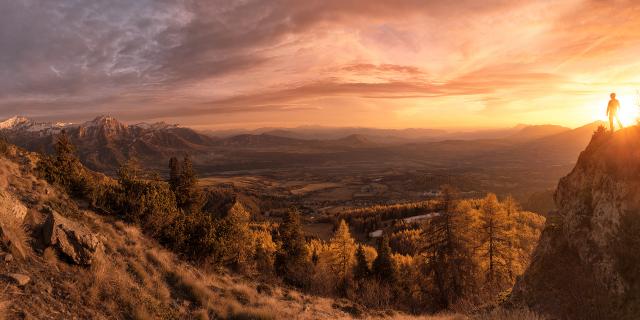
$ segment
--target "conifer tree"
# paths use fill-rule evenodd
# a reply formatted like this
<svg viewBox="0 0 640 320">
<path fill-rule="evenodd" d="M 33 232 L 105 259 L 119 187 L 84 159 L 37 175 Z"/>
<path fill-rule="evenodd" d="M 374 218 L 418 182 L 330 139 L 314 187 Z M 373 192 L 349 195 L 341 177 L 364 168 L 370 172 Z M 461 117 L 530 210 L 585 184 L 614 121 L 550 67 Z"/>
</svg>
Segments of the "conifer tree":
<svg viewBox="0 0 640 320">
<path fill-rule="evenodd" d="M 332 269 L 339 279 L 342 284 L 346 283 L 351 271 L 353 262 L 354 254 L 356 247 L 354 239 L 351 236 L 347 223 L 343 220 L 341 220 L 337 229 L 334 235 L 330 240 L 331 260 Z"/>
<path fill-rule="evenodd" d="M 377 278 L 383 282 L 392 283 L 396 279 L 397 273 L 397 268 L 393 260 L 392 253 L 387 237 L 385 235 L 379 240 L 378 255 L 374 261 L 372 268 L 373 273 Z"/>
<path fill-rule="evenodd" d="M 57 164 L 59 165 L 61 169 L 66 170 L 74 168 L 76 165 L 78 160 L 75 154 L 76 150 L 71 140 L 66 131 L 67 130 L 62 130 L 56 139 L 55 147 Z"/>
<path fill-rule="evenodd" d="M 355 260 L 356 260 L 353 272 L 355 280 L 361 280 L 369 278 L 371 274 L 371 271 L 368 264 L 363 245 L 358 245 L 355 255 Z"/>
<path fill-rule="evenodd" d="M 424 251 L 426 258 L 425 274 L 433 280 L 435 290 L 434 294 L 440 308 L 446 308 L 471 291 L 475 290 L 476 266 L 473 256 L 473 237 L 471 231 L 473 227 L 473 219 L 467 214 L 471 208 L 460 208 L 460 203 L 455 200 L 455 192 L 452 188 L 445 186 L 442 190 L 441 207 L 443 211 L 428 221 L 424 227 L 425 241 Z"/>
<path fill-rule="evenodd" d="M 178 207 L 188 212 L 194 212 L 198 210 L 198 206 L 202 203 L 202 196 L 199 191 L 197 185 L 197 179 L 190 156 L 186 155 L 180 170 L 176 166 L 176 172 L 181 172 L 176 180 L 177 184 L 175 191 L 176 199 Z"/>
<path fill-rule="evenodd" d="M 510 219 L 504 207 L 499 203 L 495 194 L 488 194 L 483 200 L 480 209 L 481 235 L 480 242 L 482 250 L 482 256 L 486 261 L 485 281 L 487 286 L 494 294 L 510 285 L 510 274 L 511 274 L 509 261 L 512 254 L 512 243 L 514 236 L 512 233 Z"/>
<path fill-rule="evenodd" d="M 172 191 L 176 191 L 180 183 L 181 173 L 179 160 L 175 157 L 171 157 L 169 161 L 169 171 L 170 169 L 169 177 L 169 181 L 168 181 Z"/>
<path fill-rule="evenodd" d="M 319 262 L 320 259 L 319 256 L 317 249 L 318 248 L 314 248 L 313 253 L 312 251 L 311 261 L 315 267 L 316 266 L 317 266 Z"/>
<path fill-rule="evenodd" d="M 303 280 L 307 265 L 307 249 L 303 231 L 301 225 L 299 212 L 294 207 L 288 210 L 278 229 L 277 236 L 279 245 L 279 249 L 276 254 L 275 264 L 276 272 L 283 276 L 284 280 L 291 284 L 300 286 L 303 284 Z"/>
</svg>

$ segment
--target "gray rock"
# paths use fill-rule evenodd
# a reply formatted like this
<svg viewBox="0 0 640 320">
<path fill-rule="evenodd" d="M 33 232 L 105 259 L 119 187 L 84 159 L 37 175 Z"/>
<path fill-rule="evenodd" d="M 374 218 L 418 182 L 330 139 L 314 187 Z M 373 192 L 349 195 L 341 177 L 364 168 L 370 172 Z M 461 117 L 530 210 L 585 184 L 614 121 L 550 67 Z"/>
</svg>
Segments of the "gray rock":
<svg viewBox="0 0 640 320">
<path fill-rule="evenodd" d="M 63 217 L 54 210 L 48 214 L 43 226 L 43 236 L 45 245 L 52 246 L 56 248 L 63 254 L 76 264 L 81 265 L 90 265 L 102 246 L 102 244 L 96 235 L 92 233 L 86 228 L 77 223 Z"/>
</svg>

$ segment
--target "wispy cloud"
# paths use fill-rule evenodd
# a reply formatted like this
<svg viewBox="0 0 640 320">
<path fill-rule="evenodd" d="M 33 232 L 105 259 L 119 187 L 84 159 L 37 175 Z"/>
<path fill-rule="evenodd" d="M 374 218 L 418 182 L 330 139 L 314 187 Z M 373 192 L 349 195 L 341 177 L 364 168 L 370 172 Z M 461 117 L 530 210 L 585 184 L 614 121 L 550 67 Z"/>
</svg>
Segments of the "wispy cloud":
<svg viewBox="0 0 640 320">
<path fill-rule="evenodd" d="M 640 47 L 640 3 L 632 0 L 605 1 L 591 0 L 537 1 L 530 0 L 500 1 L 344 0 L 307 1 L 287 0 L 262 1 L 196 0 L 69 0 L 59 1 L 25 0 L 0 2 L 0 117 L 23 114 L 46 118 L 87 118 L 98 113 L 109 113 L 133 121 L 156 118 L 196 125 L 218 124 L 229 116 L 238 124 L 243 116 L 249 122 L 265 117 L 282 118 L 291 123 L 331 122 L 333 114 L 354 125 L 419 126 L 456 125 L 461 117 L 470 125 L 486 126 L 560 119 L 569 112 L 581 113 L 562 123 L 576 124 L 590 119 L 585 108 L 587 97 L 624 87 L 640 86 L 640 65 L 634 62 Z M 471 105 L 463 115 L 458 111 L 463 104 Z"/>
</svg>

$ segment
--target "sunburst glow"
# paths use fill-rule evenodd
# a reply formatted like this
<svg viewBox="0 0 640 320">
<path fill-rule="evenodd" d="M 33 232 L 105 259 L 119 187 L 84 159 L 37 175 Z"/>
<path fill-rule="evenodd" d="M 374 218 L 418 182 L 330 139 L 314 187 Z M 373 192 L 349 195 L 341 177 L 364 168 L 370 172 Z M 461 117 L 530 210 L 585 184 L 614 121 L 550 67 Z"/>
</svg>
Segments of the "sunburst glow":
<svg viewBox="0 0 640 320">
<path fill-rule="evenodd" d="M 640 116 L 640 112 L 638 104 L 637 98 L 631 95 L 626 95 L 618 98 L 621 104 L 621 108 L 618 113 L 619 118 L 624 126 L 628 126 L 637 124 Z"/>
</svg>

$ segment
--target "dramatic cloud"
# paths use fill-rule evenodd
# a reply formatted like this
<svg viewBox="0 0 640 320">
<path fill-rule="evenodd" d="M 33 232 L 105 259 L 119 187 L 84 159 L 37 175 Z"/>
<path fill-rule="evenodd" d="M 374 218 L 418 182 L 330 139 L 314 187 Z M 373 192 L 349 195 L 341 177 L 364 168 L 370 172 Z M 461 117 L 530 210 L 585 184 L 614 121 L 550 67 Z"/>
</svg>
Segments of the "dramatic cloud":
<svg viewBox="0 0 640 320">
<path fill-rule="evenodd" d="M 636 62 L 640 46 L 640 3 L 632 0 L 616 1 L 581 0 L 547 1 L 519 0 L 512 1 L 336 0 L 312 1 L 284 0 L 172 0 L 60 0 L 18 0 L 0 2 L 0 118 L 20 114 L 39 118 L 80 121 L 105 112 L 130 121 L 161 119 L 201 127 L 317 124 L 398 127 L 505 126 L 521 122 L 577 125 L 600 118 L 609 91 L 618 91 L 629 102 L 640 85 L 640 62 Z"/>
</svg>

